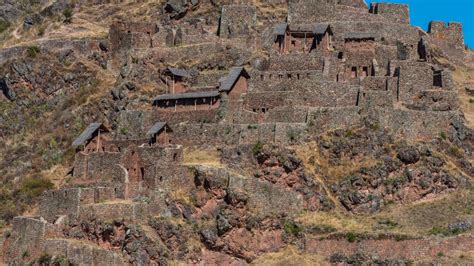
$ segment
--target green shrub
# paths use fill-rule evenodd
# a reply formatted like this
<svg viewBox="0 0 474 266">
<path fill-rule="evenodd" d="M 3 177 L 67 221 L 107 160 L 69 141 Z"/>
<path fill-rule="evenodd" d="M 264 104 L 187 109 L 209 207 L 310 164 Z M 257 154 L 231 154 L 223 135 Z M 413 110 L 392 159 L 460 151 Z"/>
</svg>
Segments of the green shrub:
<svg viewBox="0 0 474 266">
<path fill-rule="evenodd" d="M 63 10 L 63 14 L 65 18 L 64 22 L 67 23 L 71 23 L 72 21 L 73 12 L 71 8 L 65 8 L 67 9 Z"/>
<path fill-rule="evenodd" d="M 295 236 L 297 236 L 302 232 L 302 228 L 295 223 L 296 222 L 290 221 L 286 221 L 284 224 L 284 230 L 287 234 Z"/>
<path fill-rule="evenodd" d="M 463 153 L 462 155 L 462 150 L 455 146 L 451 146 L 449 149 L 449 153 L 454 156 L 457 157 L 462 157 Z"/>
<path fill-rule="evenodd" d="M 294 142 L 297 138 L 297 134 L 294 130 L 290 130 L 287 132 L 287 136 L 290 141 L 290 142 Z"/>
<path fill-rule="evenodd" d="M 121 128 L 120 131 L 121 134 L 124 135 L 125 135 L 129 132 L 127 128 Z"/>
<path fill-rule="evenodd" d="M 47 254 L 45 254 L 41 255 L 38 259 L 38 264 L 41 265 L 50 265 L 51 263 L 51 255 Z"/>
<path fill-rule="evenodd" d="M 351 129 L 347 129 L 349 130 L 346 130 L 345 135 L 345 137 L 349 137 L 353 136 L 353 131 Z"/>
<path fill-rule="evenodd" d="M 398 226 L 398 223 L 393 221 L 389 219 L 385 219 L 378 221 L 378 224 L 384 225 L 391 229 L 392 229 Z"/>
<path fill-rule="evenodd" d="M 352 243 L 357 241 L 360 238 L 357 236 L 358 235 L 352 232 L 350 232 L 346 234 L 346 239 L 347 241 Z"/>
<path fill-rule="evenodd" d="M 438 252 L 437 255 L 439 257 L 443 257 L 444 255 L 444 253 L 442 252 Z"/>
<path fill-rule="evenodd" d="M 440 134 L 439 134 L 442 139 L 445 140 L 447 139 L 447 136 L 445 132 L 443 131 L 441 131 Z"/>
<path fill-rule="evenodd" d="M 372 124 L 370 125 L 370 129 L 373 131 L 376 131 L 380 129 L 380 125 L 377 123 Z"/>
<path fill-rule="evenodd" d="M 464 231 L 458 228 L 456 228 L 450 229 L 446 227 L 442 227 L 436 226 L 431 229 L 430 228 L 429 234 L 433 235 L 452 236 L 460 234 L 464 232 Z"/>
<path fill-rule="evenodd" d="M 31 46 L 27 48 L 27 53 L 28 57 L 34 58 L 36 57 L 39 52 L 40 54 L 40 49 L 39 47 L 35 45 L 36 46 Z"/>
<path fill-rule="evenodd" d="M 45 26 L 42 26 L 38 28 L 38 36 L 40 36 L 40 37 L 44 35 L 46 30 Z"/>
<path fill-rule="evenodd" d="M 469 101 L 469 103 L 474 104 L 474 98 L 470 98 Z"/>
<path fill-rule="evenodd" d="M 254 155 L 255 156 L 261 153 L 263 149 L 263 145 L 260 141 L 256 141 L 258 142 L 253 146 L 252 151 Z"/>
<path fill-rule="evenodd" d="M 1 33 L 5 31 L 10 27 L 10 23 L 6 21 L 2 20 L 0 20 L 0 33 Z"/>
</svg>

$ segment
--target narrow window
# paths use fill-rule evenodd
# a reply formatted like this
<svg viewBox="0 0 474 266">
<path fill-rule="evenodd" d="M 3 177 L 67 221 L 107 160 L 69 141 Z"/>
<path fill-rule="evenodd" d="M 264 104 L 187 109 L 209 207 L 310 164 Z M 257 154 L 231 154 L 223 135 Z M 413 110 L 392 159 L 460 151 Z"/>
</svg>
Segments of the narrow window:
<svg viewBox="0 0 474 266">
<path fill-rule="evenodd" d="M 439 87 L 443 87 L 442 80 L 442 76 L 441 71 L 435 71 L 433 75 L 433 86 Z"/>
<path fill-rule="evenodd" d="M 367 77 L 368 75 L 368 67 L 363 67 L 363 71 L 362 75 L 363 77 Z"/>
<path fill-rule="evenodd" d="M 351 72 L 351 76 L 352 78 L 356 78 L 357 76 L 357 67 L 352 67 Z"/>
</svg>

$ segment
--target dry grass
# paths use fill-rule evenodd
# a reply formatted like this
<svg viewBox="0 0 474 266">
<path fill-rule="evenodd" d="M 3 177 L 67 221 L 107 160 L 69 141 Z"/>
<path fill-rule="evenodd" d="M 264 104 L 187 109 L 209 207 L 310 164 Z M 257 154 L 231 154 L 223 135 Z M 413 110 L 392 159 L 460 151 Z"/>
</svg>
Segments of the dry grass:
<svg viewBox="0 0 474 266">
<path fill-rule="evenodd" d="M 109 26 L 114 20 L 123 20 L 123 18 L 132 19 L 136 19 L 142 21 L 152 21 L 152 15 L 156 8 L 151 8 L 158 3 L 147 2 L 142 3 L 119 3 L 100 5 L 84 5 L 79 8 L 74 9 L 71 23 L 64 23 L 63 18 L 60 14 L 47 18 L 41 25 L 37 25 L 26 31 L 23 30 L 23 24 L 21 20 L 12 23 L 11 31 L 2 43 L 0 47 L 4 48 L 22 45 L 27 45 L 45 40 L 62 39 L 106 38 L 108 34 Z"/>
<path fill-rule="evenodd" d="M 436 226 L 441 227 L 446 227 L 448 224 L 460 221 L 474 217 L 474 205 L 471 203 L 474 202 L 474 191 L 470 190 L 461 190 L 433 199 L 421 201 L 405 206 L 393 206 L 390 210 L 383 212 L 378 215 L 381 218 L 387 218 L 396 222 L 400 225 L 395 231 L 413 234 L 424 235 L 428 234 L 429 230 Z"/>
<path fill-rule="evenodd" d="M 335 229 L 339 232 L 356 232 L 360 233 L 365 232 L 369 232 L 373 231 L 373 226 L 375 223 L 375 219 L 369 215 L 359 216 L 341 212 L 334 211 L 332 212 L 311 212 L 300 215 L 300 216 L 294 220 L 306 226 L 316 225 L 319 226 L 326 226 L 331 227 Z"/>
<path fill-rule="evenodd" d="M 422 237 L 430 235 L 430 230 L 434 227 L 441 227 L 446 228 L 449 224 L 465 220 L 472 220 L 474 217 L 474 207 L 471 202 L 474 202 L 474 191 L 466 189 L 457 191 L 434 199 L 428 199 L 405 205 L 394 205 L 388 206 L 380 212 L 372 214 L 356 215 L 340 211 L 324 212 L 310 212 L 302 214 L 294 220 L 306 226 L 323 226 L 335 228 L 337 232 L 346 233 L 350 232 L 374 234 L 381 233 L 387 233 L 408 235 L 416 237 Z M 389 221 L 393 226 L 386 227 L 380 224 Z"/>
<path fill-rule="evenodd" d="M 40 175 L 51 181 L 55 186 L 56 187 L 62 187 L 65 183 L 66 178 L 70 170 L 70 168 L 60 164 L 53 166 L 51 169 L 42 171 Z"/>
<path fill-rule="evenodd" d="M 220 158 L 220 154 L 217 148 L 208 148 L 206 149 L 202 148 L 188 147 L 184 149 L 184 159 L 183 161 L 184 165 L 198 165 L 213 166 L 218 167 L 222 165 Z"/>
<path fill-rule="evenodd" d="M 321 153 L 317 144 L 313 142 L 302 146 L 295 147 L 297 153 L 300 158 L 303 159 L 305 167 L 310 169 L 317 166 L 318 170 L 320 174 L 331 179 L 327 181 L 338 181 L 363 167 L 370 167 L 376 165 L 377 161 L 373 158 L 367 157 L 361 158 L 361 160 L 356 162 L 356 161 L 349 159 L 342 158 L 338 161 L 338 165 L 334 165 L 329 162 L 328 157 Z"/>
<path fill-rule="evenodd" d="M 182 189 L 179 188 L 174 190 L 170 193 L 170 198 L 174 200 L 181 201 L 189 205 L 194 205 L 193 198 L 192 200 L 191 193 L 188 191 L 186 191 Z"/>
<path fill-rule="evenodd" d="M 305 169 L 309 171 L 323 188 L 335 205 L 337 209 L 342 209 L 338 200 L 334 196 L 328 186 L 329 185 L 338 181 L 363 167 L 370 167 L 376 164 L 377 160 L 367 157 L 363 158 L 363 160 L 359 162 L 355 162 L 352 160 L 341 159 L 338 165 L 334 165 L 329 162 L 328 157 L 321 153 L 318 146 L 315 142 L 313 142 L 300 146 L 293 146 L 298 156 L 303 162 Z"/>
<path fill-rule="evenodd" d="M 251 263 L 251 265 L 275 265 L 288 266 L 293 265 L 297 266 L 324 265 L 330 265 L 325 259 L 324 257 L 316 254 L 304 254 L 299 251 L 296 247 L 292 246 L 288 246 L 288 247 L 278 252 L 274 253 L 267 253 L 261 256 Z"/>
</svg>

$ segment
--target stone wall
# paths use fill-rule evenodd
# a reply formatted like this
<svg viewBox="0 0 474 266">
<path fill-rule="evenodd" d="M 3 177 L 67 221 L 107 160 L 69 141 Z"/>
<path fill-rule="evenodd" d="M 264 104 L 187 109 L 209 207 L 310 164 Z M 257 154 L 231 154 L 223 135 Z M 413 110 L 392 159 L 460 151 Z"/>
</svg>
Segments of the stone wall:
<svg viewBox="0 0 474 266">
<path fill-rule="evenodd" d="M 395 70 L 395 72 L 399 72 L 394 74 L 399 76 L 398 95 L 397 95 L 399 100 L 409 104 L 413 101 L 414 97 L 420 93 L 423 90 L 431 89 L 433 86 L 433 71 L 430 65 L 423 62 L 397 61 L 392 61 L 390 64 L 390 68 Z"/>
<path fill-rule="evenodd" d="M 314 22 L 327 21 L 334 15 L 336 7 L 336 0 L 288 0 L 288 22 L 292 24 L 299 24 L 310 23 Z"/>
<path fill-rule="evenodd" d="M 36 217 L 28 217 L 18 216 L 13 219 L 12 224 L 13 226 L 11 235 L 5 241 L 3 247 L 4 257 L 9 265 L 28 265 L 28 262 L 44 254 L 43 248 L 47 245 L 44 238 L 59 236 L 60 232 L 58 228 L 43 219 Z"/>
<path fill-rule="evenodd" d="M 88 155 L 80 153 L 76 155 L 75 165 L 73 174 L 75 183 L 98 184 L 107 184 L 112 187 L 117 188 L 116 192 L 116 196 L 122 198 L 129 198 L 144 193 L 155 184 L 153 178 L 160 178 L 156 175 L 156 168 L 161 168 L 172 167 L 177 164 L 182 162 L 183 158 L 182 146 L 146 146 L 132 146 L 125 149 L 120 152 L 113 153 L 105 152 L 93 153 Z"/>
<path fill-rule="evenodd" d="M 438 46 L 449 56 L 455 58 L 453 59 L 462 60 L 465 54 L 465 48 L 462 24 L 458 23 L 451 22 L 446 25 L 446 23 L 438 21 L 433 21 L 429 23 L 429 28 L 428 32 L 432 43 Z"/>
<path fill-rule="evenodd" d="M 294 70 L 302 71 L 319 70 L 321 73 L 323 69 L 323 61 L 321 58 L 311 54 L 289 54 L 287 55 L 272 56 L 269 60 L 268 65 L 266 69 L 262 69 L 260 70 L 279 71 L 296 71 Z"/>
<path fill-rule="evenodd" d="M 126 260 L 118 253 L 89 244 L 67 239 L 48 239 L 44 241 L 44 253 L 53 256 L 62 257 L 67 258 L 70 263 L 74 265 L 117 265 L 115 266 L 127 265 Z"/>
<path fill-rule="evenodd" d="M 52 223 L 58 218 L 58 216 L 66 215 L 71 218 L 75 218 L 79 211 L 79 205 L 97 203 L 104 201 L 116 199 L 116 192 L 113 187 L 97 187 L 95 188 L 75 188 L 56 190 L 51 190 L 44 192 L 41 198 L 39 206 L 39 215 L 48 221 Z"/>
<path fill-rule="evenodd" d="M 408 5 L 401 4 L 381 3 L 371 3 L 370 10 L 369 12 L 373 14 L 379 14 L 383 16 L 385 20 L 395 23 L 409 24 L 410 22 Z"/>
</svg>

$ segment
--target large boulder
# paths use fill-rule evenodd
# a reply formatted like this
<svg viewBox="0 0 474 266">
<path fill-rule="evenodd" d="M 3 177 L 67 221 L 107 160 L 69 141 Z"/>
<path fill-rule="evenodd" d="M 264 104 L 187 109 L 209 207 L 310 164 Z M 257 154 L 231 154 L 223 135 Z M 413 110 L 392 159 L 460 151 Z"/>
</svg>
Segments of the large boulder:
<svg viewBox="0 0 474 266">
<path fill-rule="evenodd" d="M 420 154 L 416 147 L 405 147 L 398 150 L 397 158 L 401 160 L 404 164 L 413 164 L 419 161 L 420 157 Z"/>
</svg>

